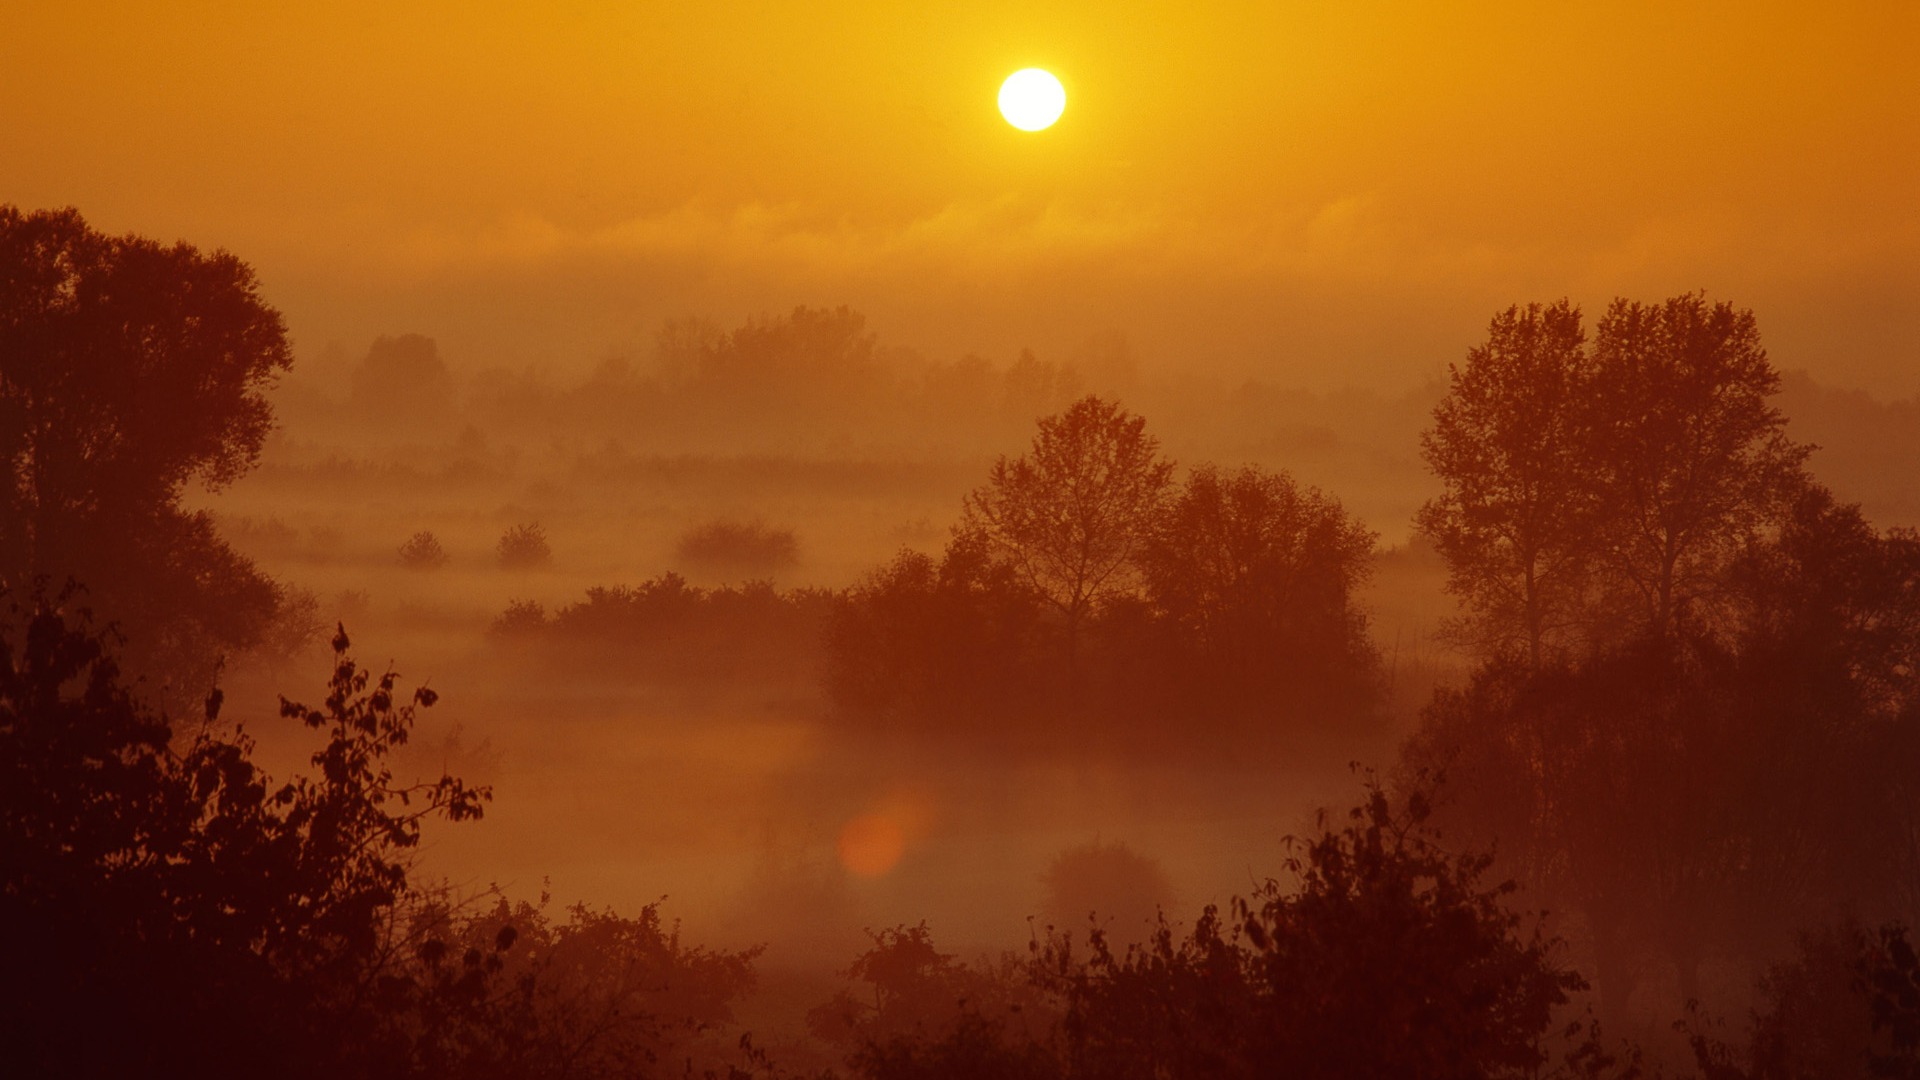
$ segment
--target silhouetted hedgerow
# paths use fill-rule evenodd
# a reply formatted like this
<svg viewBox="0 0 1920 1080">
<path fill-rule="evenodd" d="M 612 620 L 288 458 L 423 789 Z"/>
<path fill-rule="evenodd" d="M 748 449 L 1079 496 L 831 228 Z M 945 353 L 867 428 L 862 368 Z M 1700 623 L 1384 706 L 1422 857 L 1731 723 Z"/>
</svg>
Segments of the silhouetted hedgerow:
<svg viewBox="0 0 1920 1080">
<path fill-rule="evenodd" d="M 778 590 L 766 581 L 714 588 L 695 587 L 677 574 L 669 573 L 634 586 L 590 587 L 584 601 L 560 607 L 549 615 L 537 603 L 517 602 L 494 623 L 495 643 L 561 669 L 608 679 L 660 680 L 688 684 L 730 679 L 781 683 L 802 690 L 817 685 L 821 644 L 834 595 L 822 590 Z"/>
<path fill-rule="evenodd" d="M 676 547 L 677 558 L 690 569 L 716 574 L 762 577 L 792 567 L 798 560 L 798 543 L 792 530 L 772 527 L 760 522 L 717 520 L 696 527 L 685 534 Z"/>
</svg>

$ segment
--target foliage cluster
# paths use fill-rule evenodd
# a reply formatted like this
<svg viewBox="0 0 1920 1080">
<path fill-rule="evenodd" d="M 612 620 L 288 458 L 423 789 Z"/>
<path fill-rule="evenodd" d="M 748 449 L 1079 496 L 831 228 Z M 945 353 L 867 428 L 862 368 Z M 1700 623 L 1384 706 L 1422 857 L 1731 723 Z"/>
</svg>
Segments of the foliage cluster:
<svg viewBox="0 0 1920 1080">
<path fill-rule="evenodd" d="M 492 632 L 496 643 L 538 661 L 578 673 L 592 671 L 636 677 L 691 682 L 761 680 L 804 685 L 818 673 L 820 643 L 833 603 L 832 594 L 817 589 L 778 590 L 766 581 L 710 588 L 691 585 L 678 574 L 668 573 L 635 586 L 598 586 L 588 589 L 584 600 L 547 613 L 543 605 L 528 600 L 514 603 L 495 621 Z"/>
<path fill-rule="evenodd" d="M 503 533 L 496 546 L 496 554 L 500 567 L 511 570 L 523 570 L 544 567 L 552 562 L 552 550 L 543 526 L 535 522 L 514 525 Z"/>
<path fill-rule="evenodd" d="M 437 695 L 425 686 L 403 695 L 393 671 L 377 676 L 351 661 L 344 630 L 335 636 L 333 674 L 319 708 L 282 700 L 281 715 L 321 735 L 309 772 L 276 782 L 257 766 L 252 738 L 219 720 L 220 694 L 208 698 L 204 722 L 188 735 L 128 696 L 105 640 L 46 603 L 16 615 L 0 638 L 0 916 L 14 940 L 0 984 L 0 1036 L 21 1075 L 256 1075 L 263 1065 L 290 1076 L 624 1077 L 670 1056 L 722 1070 L 732 1053 L 720 1040 L 732 1000 L 751 988 L 751 956 L 684 947 L 650 907 L 633 920 L 577 907 L 563 923 L 527 904 L 472 911 L 418 881 L 411 861 L 428 819 L 477 819 L 490 795 L 449 775 L 418 783 L 395 776 L 391 758 Z"/>
<path fill-rule="evenodd" d="M 281 315 L 260 298 L 253 270 L 231 254 L 97 233 L 73 210 L 33 212 L 0 205 L 0 463 L 0 591 L 29 596 L 44 583 L 85 582 L 98 613 L 128 628 L 121 662 L 192 700 L 209 688 L 222 655 L 252 647 L 267 632 L 283 599 L 282 589 L 217 536 L 210 515 L 181 508 L 181 493 L 193 482 L 215 491 L 244 475 L 257 460 L 273 419 L 266 393 L 292 361 Z"/>
<path fill-rule="evenodd" d="M 1878 530 L 1801 470 L 1807 450 L 1785 438 L 1783 417 L 1766 400 L 1779 384 L 1748 312 L 1685 295 L 1654 306 L 1616 300 L 1587 348 L 1576 309 L 1565 303 L 1505 311 L 1455 374 L 1425 445 L 1446 490 L 1420 517 L 1448 562 L 1483 663 L 1464 686 L 1437 693 L 1402 756 L 1408 771 L 1446 769 L 1457 783 L 1441 814 L 1458 836 L 1499 846 L 1504 867 L 1569 916 L 1582 954 L 1591 958 L 1605 1016 L 1618 1023 L 1647 976 L 1671 973 L 1682 1002 L 1701 997 L 1701 968 L 1720 961 L 1758 970 L 1800 931 L 1846 918 L 1911 919 L 1920 909 L 1920 793 L 1911 765 L 1920 746 L 1920 535 Z"/>
<path fill-rule="evenodd" d="M 721 574 L 744 574 L 759 577 L 791 568 L 798 560 L 799 546 L 793 530 L 771 526 L 755 521 L 714 520 L 695 527 L 682 537 L 676 547 L 676 556 L 690 568 Z"/>
<path fill-rule="evenodd" d="M 1323 820 L 1315 836 L 1297 842 L 1286 868 L 1296 886 L 1270 881 L 1226 912 L 1209 905 L 1184 934 L 1162 920 L 1152 941 L 1117 954 L 1097 927 L 1082 942 L 1052 929 L 1034 941 L 1028 959 L 972 968 L 934 950 L 925 926 L 887 930 L 846 974 L 851 984 L 866 983 L 871 1003 L 851 989 L 814 1013 L 817 1028 L 858 1038 L 849 1065 L 871 1080 L 910 1080 L 970 1076 L 1181 1080 L 1185 1078 L 1411 1076 L 1444 1080 L 1498 1077 L 1631 1076 L 1636 1066 L 1602 1051 L 1595 1028 L 1555 1026 L 1555 1012 L 1584 981 L 1557 960 L 1558 944 L 1508 904 L 1513 884 L 1485 884 L 1486 856 L 1449 854 L 1430 831 L 1425 794 L 1396 801 L 1372 788 L 1365 801 L 1340 822 Z"/>
<path fill-rule="evenodd" d="M 433 570 L 444 566 L 451 559 L 443 545 L 431 531 L 415 532 L 399 549 L 398 556 L 401 565 L 413 570 Z"/>
<path fill-rule="evenodd" d="M 946 731 L 1070 744 L 1091 723 L 1111 746 L 1158 738 L 1174 715 L 1234 741 L 1266 746 L 1276 735 L 1370 727 L 1379 714 L 1380 668 L 1353 594 L 1367 574 L 1375 538 L 1333 499 L 1278 472 L 1199 465 L 1179 485 L 1141 418 L 1091 396 L 1042 421 L 1029 454 L 996 462 L 983 486 L 967 497 L 962 521 L 941 557 L 906 551 L 848 592 L 829 631 L 828 689 L 845 722 L 905 733 Z"/>
<path fill-rule="evenodd" d="M 1710 625 L 1722 614 L 1726 568 L 1779 517 L 1805 482 L 1802 465 L 1811 449 L 1787 439 L 1784 416 L 1767 402 L 1781 383 L 1762 346 L 1753 313 L 1690 293 L 1654 305 L 1617 299 L 1598 322 L 1590 346 L 1579 309 L 1566 301 L 1511 308 L 1493 317 L 1487 339 L 1451 370 L 1450 387 L 1423 439 L 1423 450 L 1444 491 L 1420 511 L 1419 524 L 1450 564 L 1450 587 L 1469 608 L 1459 635 L 1487 656 L 1519 651 L 1532 663 L 1646 634 Z"/>
</svg>

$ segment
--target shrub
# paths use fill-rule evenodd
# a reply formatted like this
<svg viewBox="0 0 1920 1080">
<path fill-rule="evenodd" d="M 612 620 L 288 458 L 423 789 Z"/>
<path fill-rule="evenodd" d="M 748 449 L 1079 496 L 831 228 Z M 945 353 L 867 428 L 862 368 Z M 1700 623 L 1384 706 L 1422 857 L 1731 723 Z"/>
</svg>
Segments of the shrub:
<svg viewBox="0 0 1920 1080">
<path fill-rule="evenodd" d="M 718 572 L 742 572 L 763 574 L 789 567 L 797 562 L 798 548 L 794 533 L 788 529 L 768 527 L 765 523 L 718 520 L 697 527 L 683 536 L 677 547 L 677 557 L 688 566 Z"/>
<path fill-rule="evenodd" d="M 399 562 L 408 569 L 422 570 L 438 569 L 449 561 L 449 555 L 431 531 L 419 531 L 399 548 Z"/>
<path fill-rule="evenodd" d="M 493 635 L 502 637 L 528 634 L 544 629 L 548 623 L 543 605 L 536 601 L 526 600 L 515 600 L 510 602 L 504 612 L 491 623 L 490 631 Z"/>
<path fill-rule="evenodd" d="M 589 587 L 584 601 L 560 606 L 549 615 L 536 604 L 519 600 L 493 621 L 493 637 L 502 638 L 523 633 L 539 646 L 542 658 L 573 672 L 592 670 L 598 677 L 665 678 L 686 684 L 715 679 L 729 683 L 744 678 L 812 687 L 817 682 L 821 638 L 833 603 L 832 593 L 809 589 L 779 591 L 764 581 L 714 588 L 695 587 L 678 575 L 670 573 L 636 586 Z"/>
<path fill-rule="evenodd" d="M 1044 893 L 1040 909 L 1042 917 L 1060 927 L 1084 922 L 1096 912 L 1111 940 L 1129 942 L 1141 939 L 1160 911 L 1171 904 L 1174 889 L 1160 862 L 1121 843 L 1094 842 L 1065 849 L 1054 857 L 1041 877 Z"/>
<path fill-rule="evenodd" d="M 392 670 L 378 676 L 351 661 L 344 629 L 333 636 L 333 673 L 322 709 L 280 700 L 279 713 L 318 737 L 311 773 L 276 782 L 258 766 L 253 740 L 237 727 L 217 724 L 222 697 L 215 689 L 191 735 L 133 697 L 108 651 L 111 639 L 43 604 L 31 612 L 0 612 L 0 894 L 0 922 L 12 936 L 0 978 L 0 1040 L 17 1075 L 447 1075 L 452 1071 L 413 1067 L 399 1041 L 440 1017 L 404 1007 L 418 982 L 396 966 L 395 920 L 418 898 L 410 873 L 425 821 L 477 819 L 491 794 L 448 775 L 416 784 L 396 778 L 391 756 L 437 696 L 424 687 L 405 693 Z"/>
<path fill-rule="evenodd" d="M 252 651 L 271 665 L 295 660 L 324 635 L 327 622 L 320 616 L 320 599 L 313 590 L 283 583 L 276 585 L 276 606 L 273 618 L 264 631 L 260 641 Z"/>
<path fill-rule="evenodd" d="M 525 523 L 509 528 L 502 536 L 497 546 L 498 557 L 501 567 L 509 569 L 525 569 L 544 566 L 551 562 L 552 554 L 544 528 L 537 523 Z"/>
</svg>

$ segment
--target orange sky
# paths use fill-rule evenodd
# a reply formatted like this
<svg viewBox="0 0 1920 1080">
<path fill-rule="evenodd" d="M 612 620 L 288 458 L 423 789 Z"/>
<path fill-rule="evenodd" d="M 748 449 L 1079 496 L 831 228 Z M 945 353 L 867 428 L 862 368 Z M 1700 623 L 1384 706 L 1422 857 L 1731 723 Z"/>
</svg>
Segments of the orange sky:
<svg viewBox="0 0 1920 1080">
<path fill-rule="evenodd" d="M 1326 385 L 1406 385 L 1439 372 L 1505 303 L 1570 295 L 1595 309 L 1616 293 L 1651 299 L 1694 288 L 1755 308 L 1777 363 L 1893 395 L 1920 389 L 1920 4 L 1167 3 L 331 3 L 327 4 L 27 2 L 9 8 L 0 40 L 0 202 L 77 206 L 98 226 L 227 247 L 254 263 L 307 351 L 334 340 L 356 353 L 378 332 L 428 332 L 456 362 L 588 365 L 618 347 L 647 342 L 661 317 L 696 312 L 733 324 L 750 311 L 849 302 L 886 338 L 946 359 L 970 348 L 1003 357 L 1023 344 L 1058 353 L 1099 331 L 1125 332 L 1146 362 Z M 1013 131 L 993 111 L 998 80 L 1023 65 L 1053 69 L 1070 93 L 1061 125 L 1037 136 Z"/>
</svg>

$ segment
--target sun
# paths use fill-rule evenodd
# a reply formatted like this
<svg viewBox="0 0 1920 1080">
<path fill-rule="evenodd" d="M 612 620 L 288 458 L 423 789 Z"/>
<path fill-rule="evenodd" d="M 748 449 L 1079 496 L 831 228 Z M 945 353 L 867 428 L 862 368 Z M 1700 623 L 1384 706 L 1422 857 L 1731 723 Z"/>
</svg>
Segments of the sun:
<svg viewBox="0 0 1920 1080">
<path fill-rule="evenodd" d="M 1025 131 L 1038 131 L 1048 128 L 1058 120 L 1064 110 L 1066 99 L 1064 87 L 1054 75 L 1042 69 L 1029 68 L 1018 71 L 1007 77 L 1000 88 L 998 102 L 1001 113 L 1011 125 Z"/>
</svg>

